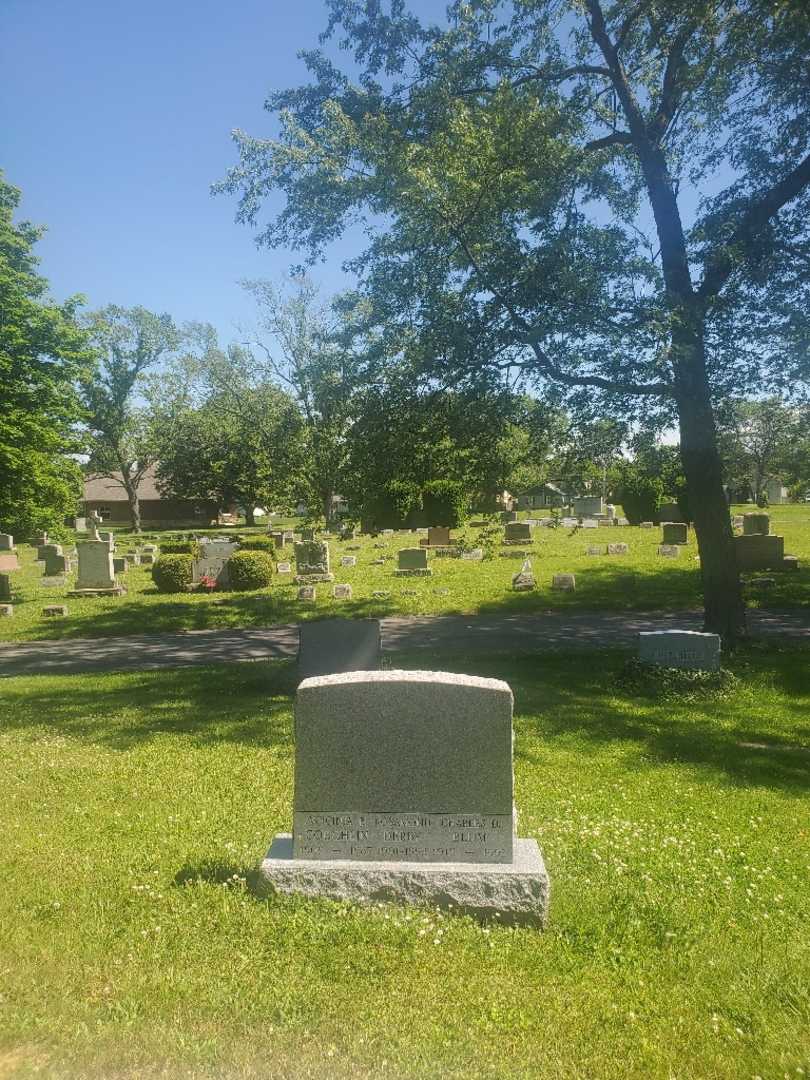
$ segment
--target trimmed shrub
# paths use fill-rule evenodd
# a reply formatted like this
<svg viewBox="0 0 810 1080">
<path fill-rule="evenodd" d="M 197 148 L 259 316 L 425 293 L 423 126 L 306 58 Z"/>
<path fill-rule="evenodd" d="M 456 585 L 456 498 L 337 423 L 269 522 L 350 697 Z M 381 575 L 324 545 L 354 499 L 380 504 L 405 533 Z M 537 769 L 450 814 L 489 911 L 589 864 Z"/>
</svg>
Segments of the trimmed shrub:
<svg viewBox="0 0 810 1080">
<path fill-rule="evenodd" d="M 662 483 L 658 478 L 646 476 L 628 466 L 615 494 L 617 502 L 621 504 L 624 513 L 631 525 L 638 525 L 641 521 L 656 520 L 658 508 L 662 500 Z"/>
<path fill-rule="evenodd" d="M 258 536 L 245 539 L 240 543 L 240 549 L 244 551 L 264 551 L 270 553 L 275 552 L 275 543 L 272 537 L 266 536 Z"/>
<path fill-rule="evenodd" d="M 166 542 L 160 545 L 161 554 L 187 554 L 193 557 L 199 557 L 199 546 L 195 541 L 187 540 L 174 541 Z"/>
<path fill-rule="evenodd" d="M 254 590 L 265 588 L 271 584 L 274 567 L 273 559 L 265 551 L 238 551 L 231 556 L 227 564 L 231 588 L 241 591 Z"/>
<path fill-rule="evenodd" d="M 159 592 L 166 593 L 175 593 L 185 591 L 186 587 L 192 583 L 192 556 L 188 554 L 161 554 L 152 567 L 152 574 L 153 580 Z"/>
</svg>

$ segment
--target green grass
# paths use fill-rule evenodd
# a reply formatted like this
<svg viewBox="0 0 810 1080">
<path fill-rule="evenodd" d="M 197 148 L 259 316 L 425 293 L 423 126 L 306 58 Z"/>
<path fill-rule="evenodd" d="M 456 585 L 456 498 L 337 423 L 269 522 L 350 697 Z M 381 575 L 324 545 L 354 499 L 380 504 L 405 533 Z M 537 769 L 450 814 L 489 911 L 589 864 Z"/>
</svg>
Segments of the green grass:
<svg viewBox="0 0 810 1080">
<path fill-rule="evenodd" d="M 731 662 L 739 681 L 729 692 L 682 704 L 617 691 L 618 654 L 464 659 L 434 659 L 434 665 L 506 678 L 516 696 L 515 772 L 520 834 L 540 841 L 553 883 L 548 932 L 480 926 L 468 919 L 390 907 L 369 909 L 298 899 L 260 900 L 251 889 L 251 874 L 274 832 L 291 826 L 291 671 L 284 663 L 84 677 L 13 678 L 0 681 L 0 760 L 4 763 L 0 813 L 0 1076 L 81 1078 L 222 1077 L 573 1078 L 798 1078 L 810 1068 L 810 651 L 747 649 Z"/>
<path fill-rule="evenodd" d="M 694 536 L 675 561 L 657 556 L 660 529 L 625 528 L 592 530 L 536 529 L 531 558 L 539 587 L 532 593 L 512 593 L 511 579 L 522 563 L 514 553 L 481 563 L 432 558 L 430 579 L 395 577 L 397 549 L 419 543 L 412 533 L 350 542 L 329 541 L 336 581 L 353 585 L 351 601 L 333 601 L 330 585 L 319 586 L 316 604 L 299 603 L 291 575 L 278 577 L 270 589 L 248 593 L 161 595 L 155 591 L 148 568 L 131 568 L 122 578 L 129 592 L 122 598 L 65 599 L 67 589 L 43 590 L 33 548 L 20 547 L 23 569 L 15 574 L 15 616 L 0 620 L 0 640 L 115 636 L 176 630 L 264 626 L 338 614 L 358 616 L 536 612 L 550 610 L 683 610 L 701 606 L 700 580 Z M 799 573 L 776 574 L 776 584 L 765 591 L 752 585 L 747 590 L 751 606 L 810 608 L 810 509 L 810 505 L 773 508 L 771 529 L 785 534 L 786 550 L 800 557 Z M 629 556 L 587 556 L 590 543 L 628 542 Z M 553 592 L 549 587 L 554 573 L 573 572 L 578 576 L 576 593 Z M 56 620 L 42 616 L 43 604 L 67 602 L 70 617 Z M 339 557 L 358 544 L 356 568 L 341 568 Z M 133 537 L 119 533 L 118 551 L 132 547 Z M 391 557 L 383 566 L 371 565 L 381 554 Z M 383 589 L 391 594 L 386 598 L 374 598 L 372 593 Z M 466 530 L 472 541 L 477 530 Z"/>
</svg>

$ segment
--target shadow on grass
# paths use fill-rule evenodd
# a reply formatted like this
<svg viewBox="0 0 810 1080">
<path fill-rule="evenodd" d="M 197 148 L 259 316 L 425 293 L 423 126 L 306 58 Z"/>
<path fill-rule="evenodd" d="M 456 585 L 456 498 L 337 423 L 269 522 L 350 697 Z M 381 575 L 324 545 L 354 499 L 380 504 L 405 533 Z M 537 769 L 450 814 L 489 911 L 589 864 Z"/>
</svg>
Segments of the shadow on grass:
<svg viewBox="0 0 810 1080">
<path fill-rule="evenodd" d="M 810 790 L 810 650 L 806 646 L 752 647 L 741 651 L 728 663 L 739 679 L 739 687 L 726 696 L 709 696 L 688 701 L 654 699 L 620 690 L 615 680 L 627 654 L 617 653 L 507 655 L 432 654 L 429 666 L 434 670 L 462 671 L 502 678 L 512 686 L 516 701 L 516 757 L 543 767 L 554 749 L 568 744 L 584 755 L 616 742 L 636 747 L 641 754 L 629 757 L 629 768 L 676 762 L 707 768 L 735 784 L 758 785 L 801 791 Z M 292 748 L 292 706 L 297 674 L 291 662 L 271 662 L 97 676 L 33 677 L 0 685 L 0 730 L 29 730 L 35 739 L 42 728 L 123 751 L 163 735 L 190 738 L 204 744 L 231 743 Z M 390 658 L 397 667 L 423 668 L 424 654 L 409 653 Z"/>
<path fill-rule="evenodd" d="M 261 747 L 292 747 L 291 712 L 297 677 L 295 665 L 287 661 L 271 661 L 251 664 L 105 675 L 58 676 L 58 683 L 37 676 L 18 691 L 11 682 L 0 686 L 0 730 L 6 731 L 48 728 L 56 732 L 118 750 L 126 750 L 162 735 L 189 737 L 202 744 L 236 743 Z"/>
</svg>

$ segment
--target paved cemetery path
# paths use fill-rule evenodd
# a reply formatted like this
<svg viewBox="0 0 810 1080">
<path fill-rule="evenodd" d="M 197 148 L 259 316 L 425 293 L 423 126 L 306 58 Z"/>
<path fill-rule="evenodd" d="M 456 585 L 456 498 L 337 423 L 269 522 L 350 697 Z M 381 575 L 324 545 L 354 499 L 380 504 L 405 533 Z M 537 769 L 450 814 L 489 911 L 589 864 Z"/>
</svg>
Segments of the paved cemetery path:
<svg viewBox="0 0 810 1080">
<path fill-rule="evenodd" d="M 550 612 L 530 615 L 392 617 L 381 620 L 383 651 L 452 650 L 462 652 L 512 652 L 632 647 L 640 630 L 680 628 L 701 629 L 701 612 L 571 613 Z M 298 625 L 291 624 L 266 628 L 189 631 L 127 637 L 15 643 L 0 643 L 0 677 L 27 674 L 61 674 L 100 671 L 140 670 L 294 657 L 298 647 Z M 810 613 L 750 611 L 749 626 L 753 636 L 768 638 L 778 637 L 810 643 Z"/>
</svg>

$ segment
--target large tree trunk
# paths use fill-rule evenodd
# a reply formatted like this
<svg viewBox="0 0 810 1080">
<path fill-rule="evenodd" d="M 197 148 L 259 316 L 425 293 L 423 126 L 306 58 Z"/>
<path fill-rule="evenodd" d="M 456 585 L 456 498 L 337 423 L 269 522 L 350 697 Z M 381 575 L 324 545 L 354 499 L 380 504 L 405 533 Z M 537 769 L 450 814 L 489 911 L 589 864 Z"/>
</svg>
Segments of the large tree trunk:
<svg viewBox="0 0 810 1080">
<path fill-rule="evenodd" d="M 685 328 L 673 344 L 673 352 L 676 358 L 677 400 L 679 416 L 681 457 L 686 478 L 690 509 L 696 531 L 700 558 L 704 599 L 704 630 L 721 634 L 725 644 L 730 645 L 746 631 L 745 609 L 737 565 L 729 509 L 722 483 L 722 465 L 719 452 L 700 329 L 693 323 L 691 328 Z"/>
<path fill-rule="evenodd" d="M 255 526 L 254 503 L 252 502 L 245 505 L 245 514 L 246 526 L 251 527 Z"/>
<path fill-rule="evenodd" d="M 122 467 L 122 474 L 124 485 L 127 495 L 132 531 L 138 535 L 141 531 L 141 521 L 139 501 L 137 486 L 130 477 L 126 469 Z"/>
</svg>

